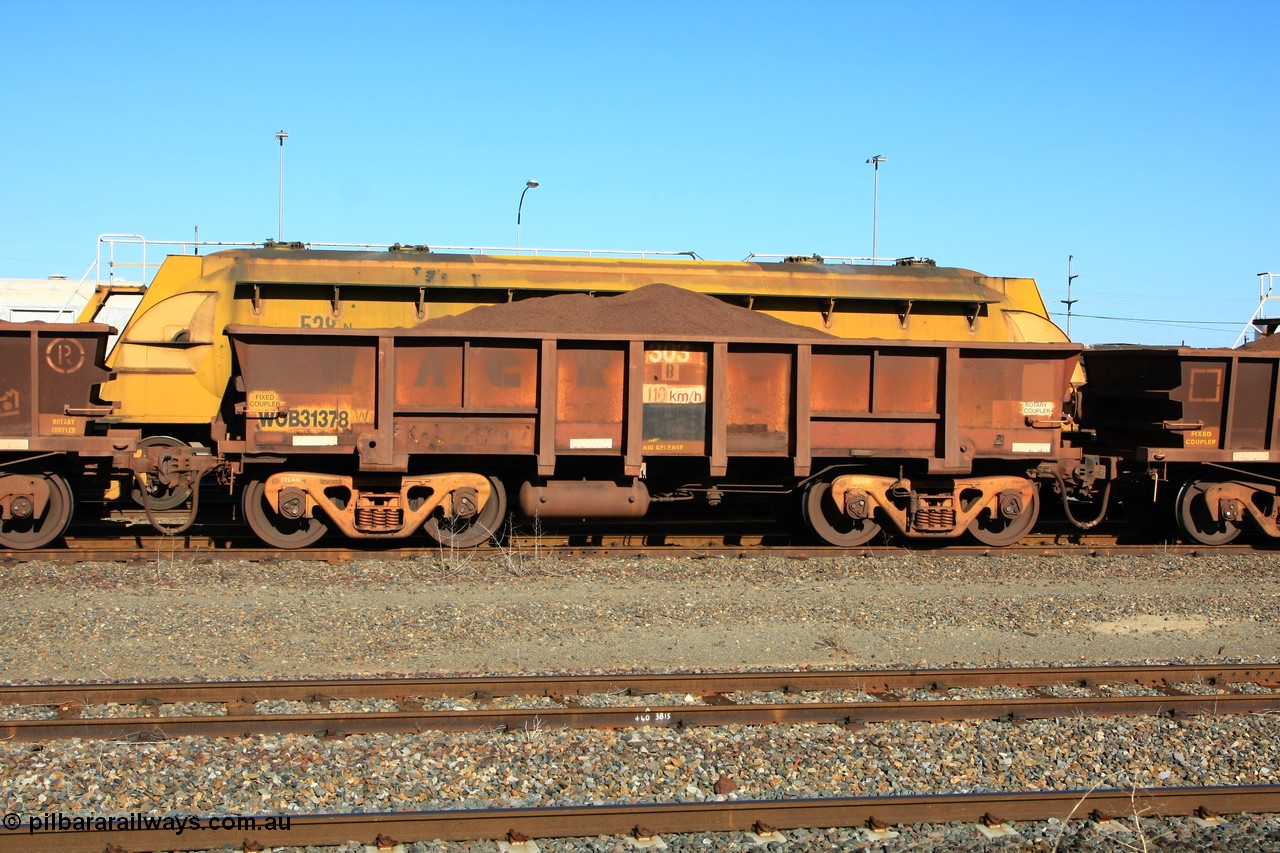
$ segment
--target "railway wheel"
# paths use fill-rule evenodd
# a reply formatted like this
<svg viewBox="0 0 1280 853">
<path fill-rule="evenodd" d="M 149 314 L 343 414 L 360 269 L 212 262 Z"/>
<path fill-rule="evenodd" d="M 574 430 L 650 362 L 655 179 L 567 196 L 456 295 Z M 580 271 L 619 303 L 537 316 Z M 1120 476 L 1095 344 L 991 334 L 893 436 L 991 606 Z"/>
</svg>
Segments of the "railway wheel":
<svg viewBox="0 0 1280 853">
<path fill-rule="evenodd" d="M 478 512 L 447 517 L 440 512 L 434 514 L 422 525 L 425 532 L 440 545 L 451 548 L 469 548 L 477 546 L 497 535 L 507 510 L 507 500 L 505 490 L 500 480 L 491 476 L 489 480 L 491 492 L 488 500 Z"/>
<path fill-rule="evenodd" d="M 1191 542 L 1212 546 L 1227 544 L 1239 536 L 1242 529 L 1238 523 L 1228 521 L 1220 517 L 1216 522 L 1210 516 L 1208 503 L 1205 498 L 1205 492 L 1215 483 L 1208 481 L 1192 480 L 1184 485 L 1177 496 L 1176 513 L 1178 525 L 1185 537 Z"/>
<path fill-rule="evenodd" d="M 43 511 L 38 517 L 32 511 L 25 514 L 15 513 L 13 517 L 0 523 L 0 546 L 17 550 L 28 550 L 42 547 L 63 534 L 69 525 L 73 514 L 74 502 L 70 488 L 65 478 L 57 473 L 43 472 L 31 476 L 45 480 L 48 486 L 49 498 Z M 32 508 L 28 499 L 25 503 L 27 509 Z"/>
<path fill-rule="evenodd" d="M 252 480 L 245 486 L 243 493 L 243 510 L 245 519 L 255 534 L 263 541 L 272 546 L 284 549 L 293 549 L 305 547 L 315 543 L 328 531 L 328 525 L 318 517 L 290 519 L 278 514 L 266 499 L 264 481 Z"/>
<path fill-rule="evenodd" d="M 1000 513 L 988 511 L 979 516 L 968 528 L 972 536 L 979 542 L 992 547 L 1003 547 L 1016 543 L 1019 539 L 1033 528 L 1038 518 L 1040 505 L 1038 491 L 1033 489 L 1030 503 L 1017 516 L 1010 518 Z"/>
<path fill-rule="evenodd" d="M 821 481 L 810 484 L 806 490 L 803 506 L 803 513 L 806 522 L 815 535 L 829 544 L 844 547 L 855 547 L 865 544 L 875 538 L 881 531 L 880 525 L 871 518 L 859 519 L 851 518 L 839 508 L 829 496 L 831 482 Z"/>
<path fill-rule="evenodd" d="M 135 477 L 135 486 L 131 494 L 133 501 L 139 506 L 144 506 L 144 497 L 151 509 L 157 511 L 171 510 L 185 503 L 190 497 L 192 492 L 190 486 L 184 483 L 171 488 L 152 478 Z M 180 439 L 169 436 L 150 436 L 139 442 L 139 448 L 155 446 L 172 447 L 188 447 L 187 443 Z M 146 479 L 146 496 L 137 481 Z"/>
</svg>

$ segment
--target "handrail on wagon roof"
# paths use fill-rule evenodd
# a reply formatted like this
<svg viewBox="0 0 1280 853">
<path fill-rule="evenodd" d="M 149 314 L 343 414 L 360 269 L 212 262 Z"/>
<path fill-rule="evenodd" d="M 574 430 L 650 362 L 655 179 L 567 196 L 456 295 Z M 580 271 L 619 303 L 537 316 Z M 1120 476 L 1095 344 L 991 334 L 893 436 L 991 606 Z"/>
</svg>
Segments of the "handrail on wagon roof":
<svg viewBox="0 0 1280 853">
<path fill-rule="evenodd" d="M 71 312 L 71 306 L 90 282 L 95 287 L 102 285 L 104 272 L 103 247 L 107 247 L 107 256 L 105 265 L 106 283 L 147 287 L 151 276 L 159 267 L 159 263 L 149 264 L 147 257 L 147 246 L 160 246 L 179 247 L 180 254 L 186 254 L 189 249 L 194 249 L 197 254 L 199 247 L 214 246 L 227 248 L 236 247 L 249 247 L 261 245 L 256 243 L 227 243 L 194 240 L 190 241 L 148 241 L 144 236 L 136 234 L 108 234 L 99 234 L 96 246 L 95 259 L 80 279 L 76 289 L 58 311 L 56 319 L 61 320 L 63 314 Z M 117 246 L 138 246 L 139 260 L 125 260 L 117 257 Z M 139 277 L 136 281 L 128 279 L 123 271 L 137 269 Z"/>
<path fill-rule="evenodd" d="M 577 257 L 618 257 L 643 259 L 650 257 L 683 257 L 692 260 L 704 260 L 696 251 L 587 249 L 571 248 L 544 248 L 485 246 L 452 246 L 432 245 L 423 249 L 432 252 L 451 252 L 486 255 Z M 390 250 L 402 248 L 401 244 L 356 244 L 315 242 L 304 244 L 309 248 L 337 248 L 382 249 Z"/>
<path fill-rule="evenodd" d="M 221 248 L 248 248 L 261 247 L 263 243 L 186 240 L 178 241 L 150 240 L 139 234 L 112 234 L 99 234 L 94 261 L 81 279 L 82 285 L 93 275 L 95 284 L 104 284 L 103 277 L 105 271 L 106 283 L 115 284 L 146 285 L 163 260 L 153 263 L 148 261 L 147 252 L 149 247 L 169 247 L 177 251 L 168 251 L 163 254 L 199 254 L 200 248 L 208 247 Z M 117 256 L 117 248 L 123 246 L 134 246 L 138 248 L 137 260 Z M 138 276 L 136 280 L 129 277 L 130 270 L 138 270 Z M 107 257 L 104 266 L 103 251 L 105 245 Z"/>
<path fill-rule="evenodd" d="M 99 234 L 94 261 L 79 282 L 82 286 L 92 281 L 95 286 L 103 283 L 147 286 L 166 255 L 175 254 L 199 254 L 201 249 L 256 248 L 295 245 L 291 243 L 281 244 L 271 240 L 256 242 L 240 242 L 189 240 L 149 240 L 141 234 Z M 542 256 L 646 258 L 655 257 L 703 259 L 696 251 L 642 250 L 614 250 L 563 248 L 517 248 L 493 246 L 442 246 L 407 247 L 398 243 L 390 244 L 328 242 L 304 242 L 296 245 L 306 249 L 340 249 L 374 251 L 414 249 L 435 252 L 538 257 Z M 166 248 L 159 261 L 148 261 L 148 248 Z M 127 258 L 117 250 L 124 247 L 132 247 L 137 250 Z"/>
<path fill-rule="evenodd" d="M 197 254 L 203 249 L 256 248 L 300 246 L 305 249 L 333 249 L 375 251 L 424 251 L 436 253 L 460 253 L 493 256 L 535 257 L 628 258 L 685 258 L 696 261 L 704 259 L 695 251 L 541 248 L 463 245 L 406 246 L 401 244 L 328 242 L 278 243 L 272 240 L 256 242 L 244 241 L 201 241 L 197 239 L 185 240 L 149 240 L 140 234 L 106 233 L 98 236 L 95 259 L 80 281 L 81 288 L 91 282 L 95 286 L 104 284 L 131 285 L 146 287 L 166 256 L 173 254 Z M 803 261 L 832 264 L 844 264 L 886 262 L 899 265 L 920 263 L 931 264 L 931 260 L 914 258 L 880 258 L 849 256 L 800 256 L 783 254 L 751 253 L 743 260 Z M 164 249 L 159 260 L 148 259 L 148 250 Z"/>
<path fill-rule="evenodd" d="M 799 256 L 787 254 L 759 253 L 751 252 L 742 261 L 748 262 L 760 259 L 766 259 L 788 261 L 802 257 L 804 261 L 819 263 L 835 262 L 840 263 L 853 263 L 894 260 L 893 259 L 881 258 L 846 256 L 829 256 L 825 255 Z"/>
<path fill-rule="evenodd" d="M 785 254 L 769 254 L 752 252 L 744 259 L 744 263 L 758 259 L 779 259 L 784 262 L 816 263 L 827 264 L 835 263 L 844 264 L 867 263 L 876 263 L 885 262 L 896 266 L 934 265 L 933 259 L 914 257 L 891 258 L 863 256 L 834 256 L 822 255 L 800 256 Z"/>
</svg>

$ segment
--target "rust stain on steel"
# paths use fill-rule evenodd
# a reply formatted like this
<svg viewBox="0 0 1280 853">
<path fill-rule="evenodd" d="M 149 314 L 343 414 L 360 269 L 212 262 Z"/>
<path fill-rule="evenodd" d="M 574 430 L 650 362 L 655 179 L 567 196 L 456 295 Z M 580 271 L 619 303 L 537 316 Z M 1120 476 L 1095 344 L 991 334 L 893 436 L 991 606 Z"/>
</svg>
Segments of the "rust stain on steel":
<svg viewBox="0 0 1280 853">
<path fill-rule="evenodd" d="M 535 440 L 538 397 L 539 348 L 533 342 L 509 341 L 498 343 L 437 338 L 396 337 L 390 368 L 395 371 L 395 449 L 405 454 L 533 454 L 536 450 Z"/>
<path fill-rule="evenodd" d="M 882 351 L 878 348 L 835 348 L 813 347 L 813 414 L 827 416 L 869 416 L 891 414 L 937 415 L 940 360 L 927 351 L 914 352 L 907 356 Z"/>
<path fill-rule="evenodd" d="M 353 447 L 360 433 L 376 427 L 377 379 L 377 339 L 355 336 L 338 341 L 328 340 L 318 344 L 294 337 L 243 331 L 233 336 L 246 390 L 247 444 L 250 451 L 294 446 L 309 441 L 328 441 L 331 436 L 333 445 Z"/>
<path fill-rule="evenodd" d="M 531 409 L 537 405 L 538 348 L 532 344 L 505 343 L 500 345 L 490 345 L 475 341 L 466 348 L 464 408 L 474 411 L 512 410 Z"/>
<path fill-rule="evenodd" d="M 464 347 L 461 343 L 433 341 L 406 340 L 398 342 L 395 350 L 396 372 L 395 402 L 397 407 L 428 406 L 435 408 L 455 409 L 463 407 Z"/>
<path fill-rule="evenodd" d="M 751 350 L 744 347 L 728 351 L 727 379 L 728 407 L 726 411 L 728 452 L 732 454 L 757 455 L 785 455 L 789 452 L 792 396 L 792 354 L 788 351 Z"/>
<path fill-rule="evenodd" d="M 940 355 L 878 351 L 872 363 L 873 381 L 872 412 L 879 414 L 896 413 L 930 415 L 939 413 L 939 396 L 941 392 L 942 368 Z"/>
<path fill-rule="evenodd" d="M 619 346 L 595 346 L 565 345 L 558 348 L 555 414 L 555 449 L 557 453 L 593 451 L 602 451 L 616 454 L 623 449 L 623 416 L 626 400 L 627 352 Z"/>
</svg>

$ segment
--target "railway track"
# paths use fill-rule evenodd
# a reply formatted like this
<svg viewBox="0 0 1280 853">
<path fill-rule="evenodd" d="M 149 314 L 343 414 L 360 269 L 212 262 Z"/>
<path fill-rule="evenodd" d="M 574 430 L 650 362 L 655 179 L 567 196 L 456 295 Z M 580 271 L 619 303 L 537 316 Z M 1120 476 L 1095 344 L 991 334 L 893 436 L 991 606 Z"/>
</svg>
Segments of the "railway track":
<svg viewBox="0 0 1280 853">
<path fill-rule="evenodd" d="M 1086 532 L 1066 529 L 1029 534 L 1013 545 L 997 548 L 976 543 L 891 540 L 850 548 L 806 543 L 782 531 L 751 529 L 731 533 L 691 532 L 674 528 L 637 527 L 598 533 L 572 531 L 510 536 L 499 545 L 490 544 L 464 550 L 450 550 L 425 540 L 366 543 L 358 548 L 335 541 L 297 550 L 272 548 L 245 537 L 243 533 L 196 528 L 179 536 L 158 535 L 149 527 L 121 527 L 112 530 L 98 528 L 68 535 L 61 546 L 21 551 L 0 550 L 0 564 L 26 561 L 81 562 L 120 562 L 161 558 L 203 561 L 223 559 L 254 561 L 285 560 L 314 560 L 333 562 L 372 558 L 389 560 L 416 559 L 427 555 L 450 559 L 474 554 L 479 558 L 538 557 L 561 559 L 612 557 L 709 556 L 734 558 L 767 555 L 793 559 L 852 556 L 880 556 L 923 551 L 951 556 L 1000 555 L 1056 555 L 1065 554 L 1149 556 L 1250 553 L 1277 548 L 1275 540 L 1263 540 L 1215 547 L 1135 538 L 1130 530 Z"/>
<path fill-rule="evenodd" d="M 1031 719 L 1084 715 L 1186 716 L 1280 711 L 1280 666 L 1166 665 L 1136 666 L 750 672 L 203 682 L 147 682 L 7 685 L 0 688 L 0 736 L 12 740 L 46 740 L 70 737 L 149 741 L 183 736 L 226 737 L 280 732 L 332 738 L 363 733 L 553 728 L 816 724 L 853 726 L 884 720 Z M 379 850 L 418 840 L 538 839 L 612 835 L 644 841 L 663 834 L 748 832 L 754 841 L 785 840 L 788 829 L 863 826 L 869 840 L 896 824 L 969 822 L 993 832 L 1015 830 L 1012 822 L 1079 819 L 1102 823 L 1114 816 L 1198 816 L 1212 824 L 1218 814 L 1280 812 L 1280 785 L 1072 791 L 1045 790 L 768 800 L 741 800 L 343 814 L 185 815 L 187 831 L 176 834 L 154 815 L 116 815 L 116 823 L 88 827 L 58 813 L 28 814 L 0 831 L 0 853 L 19 850 L 78 851 L 202 850 L 230 845 L 247 851 L 281 845 L 337 845 L 354 840 Z M 295 702 L 321 710 L 268 712 Z M 395 710 L 361 710 L 371 703 L 393 703 Z"/>
<path fill-rule="evenodd" d="M 287 828 L 273 825 L 282 817 L 236 816 L 204 819 L 199 830 L 180 834 L 130 825 L 106 831 L 32 830 L 30 822 L 0 833 L 0 853 L 29 851 L 35 846 L 49 853 L 97 853 L 103 851 L 198 850 L 229 847 L 257 851 L 277 846 L 338 845 L 355 839 L 370 849 L 389 850 L 404 842 L 432 839 L 451 840 L 504 839 L 516 842 L 515 850 L 533 850 L 527 839 L 617 836 L 652 842 L 663 834 L 743 831 L 752 833 L 760 843 L 786 839 L 778 832 L 801 827 L 866 827 L 870 839 L 888 827 L 910 823 L 966 822 L 1007 831 L 1008 822 L 1083 819 L 1104 823 L 1114 815 L 1173 816 L 1200 815 L 1216 821 L 1218 815 L 1280 812 L 1280 786 L 1253 786 L 962 794 L 691 803 L 672 803 L 451 811 L 289 815 Z"/>
<path fill-rule="evenodd" d="M 158 539 L 133 546 L 79 541 L 67 548 L 0 553 L 0 567 L 30 561 L 68 563 L 150 561 L 158 559 L 181 559 L 199 563 L 220 559 L 256 562 L 294 560 L 336 563 L 362 559 L 405 560 L 440 555 L 440 550 L 430 546 L 370 549 L 355 549 L 348 547 L 315 547 L 297 551 L 285 551 L 257 546 L 220 548 L 212 543 L 188 540 L 180 544 Z M 914 552 L 913 548 L 900 546 L 841 548 L 826 546 L 765 545 L 742 542 L 727 544 L 698 539 L 679 541 L 669 536 L 663 545 L 650 545 L 628 541 L 601 540 L 588 544 L 538 544 L 537 548 L 519 543 L 502 548 L 478 548 L 473 552 L 477 558 L 506 558 L 513 554 L 561 560 L 604 558 L 673 557 L 705 557 L 738 558 L 772 556 L 788 559 L 807 559 L 845 557 L 882 557 Z M 983 546 L 952 546 L 929 553 L 952 557 L 1004 555 L 1045 556 L 1072 554 L 1092 556 L 1121 555 L 1135 557 L 1225 555 L 1254 553 L 1259 549 L 1246 545 L 1219 546 L 1214 548 L 1181 544 L 1127 544 L 1097 540 L 1088 542 L 1052 544 L 1032 542 L 996 549 Z M 446 551 L 445 558 L 458 556 Z"/>
<path fill-rule="evenodd" d="M 807 724 L 857 725 L 894 720 L 930 721 L 967 719 L 1030 720 L 1085 715 L 1146 715 L 1171 717 L 1280 711 L 1280 667 L 1170 665 L 1143 667 L 1018 668 L 583 676 L 104 684 L 4 686 L 0 692 L 0 736 L 17 740 L 92 738 L 120 740 L 163 740 L 182 736 L 231 737 L 273 733 L 336 737 L 366 733 L 481 730 L 518 731 L 533 728 L 600 728 Z M 308 708 L 260 713 L 260 703 L 300 703 Z M 380 700 L 377 711 L 355 705 Z"/>
</svg>

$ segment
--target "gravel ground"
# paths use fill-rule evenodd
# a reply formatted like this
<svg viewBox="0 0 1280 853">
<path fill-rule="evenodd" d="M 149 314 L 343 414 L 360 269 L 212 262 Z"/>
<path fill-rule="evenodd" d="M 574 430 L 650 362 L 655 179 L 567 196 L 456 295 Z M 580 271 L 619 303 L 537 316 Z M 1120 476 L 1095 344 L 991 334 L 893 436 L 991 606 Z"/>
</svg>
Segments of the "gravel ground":
<svg viewBox="0 0 1280 853">
<path fill-rule="evenodd" d="M 942 557 L 916 552 L 844 560 L 684 559 L 557 562 L 514 553 L 453 561 L 434 553 L 413 561 L 255 564 L 166 557 L 126 564 L 23 565 L 7 568 L 7 605 L 0 614 L 0 677 L 7 680 L 184 679 L 359 675 L 1136 662 L 1259 662 L 1280 660 L 1280 579 L 1271 554 L 1223 558 Z M 1219 784 L 1277 784 L 1280 773 L 1280 716 L 1213 718 L 875 724 L 856 730 L 828 727 L 657 729 L 617 732 L 534 730 L 505 733 L 378 735 L 330 741 L 288 736 L 134 744 L 70 741 L 42 746 L 0 742 L 0 801 L 6 812 L 208 814 L 371 810 L 993 790 Z M 858 829 L 787 832 L 787 850 L 1280 850 L 1280 826 L 1273 817 L 1238 817 L 1222 828 L 1142 818 L 1140 831 L 1108 833 L 1084 821 L 1020 825 L 1018 838 L 988 840 L 969 826 L 901 826 L 895 839 L 871 839 Z M 750 836 L 730 833 L 665 839 L 676 850 L 750 849 Z M 609 851 L 629 849 L 617 838 L 540 840 L 542 850 Z M 487 844 L 411 845 L 410 850 L 494 850 Z"/>
<path fill-rule="evenodd" d="M 6 569 L 7 605 L 0 614 L 0 677 L 10 680 L 314 676 L 386 673 L 519 673 L 582 670 L 662 670 L 814 666 L 860 666 L 1241 659 L 1280 656 L 1280 574 L 1271 553 L 1232 558 L 936 557 L 924 552 L 844 560 L 720 559 L 561 561 L 513 556 L 452 562 L 434 553 L 413 561 L 361 561 L 348 564 L 205 562 L 184 558 L 122 564 L 25 564 Z"/>
</svg>

